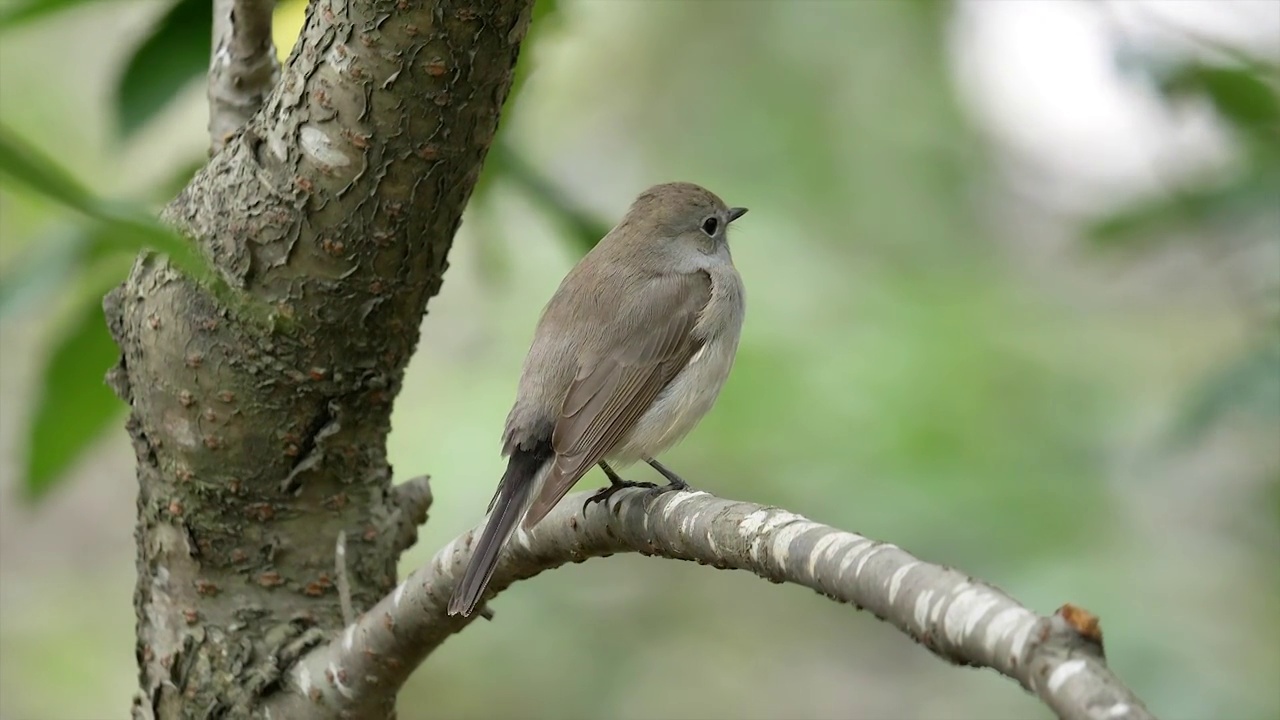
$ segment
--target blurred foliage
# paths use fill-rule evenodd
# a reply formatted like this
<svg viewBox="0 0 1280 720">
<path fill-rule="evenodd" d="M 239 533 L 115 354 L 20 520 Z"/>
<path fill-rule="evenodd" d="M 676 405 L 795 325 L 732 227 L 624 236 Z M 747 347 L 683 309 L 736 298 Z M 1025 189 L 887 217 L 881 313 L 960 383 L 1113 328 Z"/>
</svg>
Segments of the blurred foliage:
<svg viewBox="0 0 1280 720">
<path fill-rule="evenodd" d="M 190 245 L 136 205 L 109 201 L 96 197 L 56 163 L 0 126 L 0 179 L 11 189 L 28 192 L 83 216 L 86 222 L 62 237 L 30 247 L 27 260 L 0 277 L 0 315 L 44 294 L 65 293 L 65 287 L 81 289 L 68 295 L 76 300 L 73 322 L 58 339 L 44 369 L 36 414 L 31 426 L 24 489 L 30 498 L 43 496 L 124 408 L 103 385 L 103 375 L 119 355 L 105 324 L 101 309 L 102 294 L 119 282 L 133 255 L 142 250 L 165 252 L 175 264 L 204 281 L 211 278 L 209 270 Z"/>
<path fill-rule="evenodd" d="M 52 486 L 114 420 L 123 414 L 124 407 L 103 382 L 104 369 L 112 366 L 119 356 L 119 350 L 107 331 L 102 311 L 96 304 L 87 302 L 77 306 L 80 313 L 65 329 L 44 369 L 32 428 L 24 490 L 29 498 L 41 497 Z M 95 292 L 92 299 L 99 300 L 102 292 Z"/>
<path fill-rule="evenodd" d="M 1243 355 L 1212 373 L 1193 393 L 1181 420 L 1178 435 L 1185 440 L 1198 438 L 1215 423 L 1233 413 L 1245 413 L 1274 427 L 1280 428 L 1280 332 L 1273 332 L 1269 336 L 1260 338 L 1254 347 L 1247 348 Z"/>
<path fill-rule="evenodd" d="M 0 31 L 12 30 L 26 23 L 42 19 L 96 0 L 12 0 L 0 8 Z"/>
<path fill-rule="evenodd" d="M 46 200 L 77 212 L 96 225 L 100 231 L 82 237 L 90 241 L 90 247 L 99 252 L 114 251 L 134 252 L 146 248 L 165 253 L 179 267 L 197 276 L 205 276 L 208 271 L 206 264 L 186 240 L 176 235 L 136 204 L 106 200 L 98 197 L 82 186 L 50 158 L 0 126 L 0 178 L 10 187 L 42 196 Z M 18 275 L 9 282 L 23 282 L 22 274 Z"/>
<path fill-rule="evenodd" d="M 527 51 L 535 52 L 541 38 L 559 25 L 559 0 L 536 0 L 531 15 L 531 23 L 526 33 L 525 42 L 522 47 L 522 54 L 528 55 Z M 513 105 L 519 96 L 535 64 L 527 60 L 523 62 L 518 62 L 504 108 Z"/>
<path fill-rule="evenodd" d="M 509 139 L 508 122 L 500 125 L 468 204 L 472 216 L 481 218 L 482 228 L 478 238 L 481 252 L 489 277 L 498 278 L 506 271 L 506 260 L 500 248 L 501 239 L 484 218 L 495 215 L 498 209 L 494 199 L 494 186 L 507 184 L 519 190 L 543 212 L 558 222 L 578 251 L 585 253 L 612 227 L 594 217 L 574 199 L 536 171 Z M 509 115 L 518 104 L 518 100 L 537 64 L 537 52 L 561 26 L 558 0 L 538 0 L 534 5 L 530 26 L 527 32 L 510 90 L 504 105 L 504 115 Z"/>
<path fill-rule="evenodd" d="M 1156 249 L 1162 241 L 1181 240 L 1217 247 L 1225 243 L 1280 246 L 1280 67 L 1260 61 L 1239 62 L 1228 67 L 1195 60 L 1172 64 L 1151 61 L 1146 68 L 1169 104 L 1208 103 L 1240 147 L 1239 168 L 1228 177 L 1201 178 L 1196 184 L 1178 187 L 1164 197 L 1144 201 L 1094 223 L 1090 234 L 1097 241 L 1113 247 Z M 1274 269 L 1256 309 L 1261 321 L 1254 330 L 1258 336 L 1239 358 L 1227 362 L 1190 391 L 1183 417 L 1177 422 L 1175 436 L 1183 442 L 1194 441 L 1232 412 L 1244 411 L 1280 431 L 1280 306 L 1266 307 L 1266 301 L 1280 296 L 1280 268 Z"/>
<path fill-rule="evenodd" d="M 1109 246 L 1131 248 L 1193 237 L 1203 237 L 1205 243 L 1227 242 L 1239 237 L 1239 231 L 1260 220 L 1269 220 L 1274 201 L 1280 196 L 1280 163 L 1253 168 L 1220 182 L 1188 188 L 1180 188 L 1174 196 L 1145 201 L 1096 222 L 1090 234 L 1099 243 Z"/>
<path fill-rule="evenodd" d="M 543 212 L 557 223 L 573 246 L 576 252 L 585 254 L 611 229 L 611 225 L 580 205 L 577 201 L 547 178 L 541 175 L 513 148 L 505 137 L 498 137 L 486 160 L 485 171 L 491 177 L 507 181 L 516 186 Z"/>
<path fill-rule="evenodd" d="M 1161 79 L 1160 86 L 1166 96 L 1174 100 L 1190 97 L 1208 99 L 1219 112 L 1222 118 L 1237 128 L 1251 133 L 1260 132 L 1270 136 L 1270 145 L 1274 146 L 1276 138 L 1275 134 L 1280 128 L 1280 106 L 1276 94 L 1276 69 L 1261 65 L 1238 67 L 1225 67 L 1208 65 L 1201 63 L 1188 63 L 1176 66 L 1174 71 Z"/>
<path fill-rule="evenodd" d="M 178 0 L 137 47 L 129 59 L 116 92 L 116 110 L 118 130 L 124 138 L 131 138 L 150 120 L 172 102 L 179 92 L 196 80 L 206 76 L 211 56 L 212 16 L 209 0 Z"/>
</svg>

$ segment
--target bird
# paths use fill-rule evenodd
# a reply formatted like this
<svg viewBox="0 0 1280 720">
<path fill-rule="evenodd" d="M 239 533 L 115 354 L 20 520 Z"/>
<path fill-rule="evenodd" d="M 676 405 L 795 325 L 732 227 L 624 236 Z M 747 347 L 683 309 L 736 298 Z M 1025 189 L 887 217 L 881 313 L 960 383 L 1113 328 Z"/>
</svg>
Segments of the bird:
<svg viewBox="0 0 1280 720">
<path fill-rule="evenodd" d="M 657 488 L 656 484 L 624 481 L 615 469 L 643 460 L 669 482 L 660 491 L 686 490 L 690 485 L 655 458 L 689 433 L 713 406 L 733 366 L 745 314 L 745 294 L 742 280 L 733 263 L 727 239 L 728 227 L 748 210 L 727 205 L 716 194 L 691 182 L 672 182 L 652 186 L 638 195 L 620 221 L 570 270 L 542 311 L 520 374 L 516 398 L 504 425 L 502 452 L 509 462 L 489 506 L 488 518 L 447 606 L 449 615 L 469 616 L 475 611 L 491 579 L 501 551 L 519 523 L 526 531 L 541 521 L 588 471 L 598 465 L 611 483 L 589 497 L 583 509 L 627 487 Z"/>
</svg>

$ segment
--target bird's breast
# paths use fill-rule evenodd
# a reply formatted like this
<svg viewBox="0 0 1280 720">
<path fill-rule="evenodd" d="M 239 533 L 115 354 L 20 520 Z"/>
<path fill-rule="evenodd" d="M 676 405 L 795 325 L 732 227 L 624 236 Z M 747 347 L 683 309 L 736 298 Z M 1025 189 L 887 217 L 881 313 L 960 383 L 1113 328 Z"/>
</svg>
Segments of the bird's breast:
<svg viewBox="0 0 1280 720">
<path fill-rule="evenodd" d="M 609 459 L 621 465 L 645 458 L 655 457 L 675 444 L 691 431 L 713 406 L 730 372 L 737 346 L 737 335 L 716 337 L 704 345 L 685 367 L 663 390 L 648 409 L 608 455 Z"/>
</svg>

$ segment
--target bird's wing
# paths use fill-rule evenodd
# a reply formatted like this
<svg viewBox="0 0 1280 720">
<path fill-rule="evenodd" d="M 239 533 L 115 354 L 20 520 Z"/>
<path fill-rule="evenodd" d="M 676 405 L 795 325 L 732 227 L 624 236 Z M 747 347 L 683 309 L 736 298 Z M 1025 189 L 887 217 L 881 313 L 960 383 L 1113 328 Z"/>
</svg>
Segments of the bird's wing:
<svg viewBox="0 0 1280 720">
<path fill-rule="evenodd" d="M 693 332 L 701 312 L 711 298 L 711 281 L 704 272 L 664 277 L 636 298 L 623 298 L 616 311 L 620 323 L 625 312 L 636 329 L 620 345 L 608 349 L 601 358 L 585 358 L 564 398 L 551 439 L 556 455 L 540 491 L 525 516 L 523 524 L 526 529 L 540 521 L 585 473 L 606 456 L 703 345 Z"/>
</svg>

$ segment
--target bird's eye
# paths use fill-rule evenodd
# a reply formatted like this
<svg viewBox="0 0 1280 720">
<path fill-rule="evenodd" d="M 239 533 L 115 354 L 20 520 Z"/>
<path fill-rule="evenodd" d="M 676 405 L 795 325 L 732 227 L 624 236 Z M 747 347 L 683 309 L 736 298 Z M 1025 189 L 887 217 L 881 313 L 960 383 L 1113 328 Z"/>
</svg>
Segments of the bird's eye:
<svg viewBox="0 0 1280 720">
<path fill-rule="evenodd" d="M 719 221 L 717 217 L 712 216 L 706 218 L 702 223 L 701 228 L 703 232 L 709 236 L 714 236 L 719 226 Z"/>
</svg>

